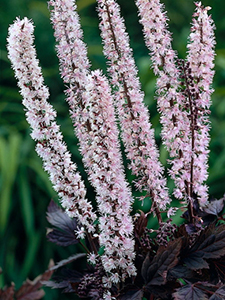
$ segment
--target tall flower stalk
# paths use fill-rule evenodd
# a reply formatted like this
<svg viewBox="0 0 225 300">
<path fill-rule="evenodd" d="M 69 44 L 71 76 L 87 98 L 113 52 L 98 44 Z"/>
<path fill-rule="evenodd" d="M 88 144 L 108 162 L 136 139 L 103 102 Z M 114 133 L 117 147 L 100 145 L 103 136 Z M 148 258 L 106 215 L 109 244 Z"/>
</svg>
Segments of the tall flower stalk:
<svg viewBox="0 0 225 300">
<path fill-rule="evenodd" d="M 163 141 L 167 148 L 171 157 L 170 162 L 172 166 L 169 173 L 175 182 L 176 188 L 173 194 L 179 199 L 185 199 L 189 202 L 197 197 L 200 205 L 205 207 L 208 197 L 207 188 L 204 183 L 207 178 L 207 165 L 206 161 L 208 150 L 208 125 L 205 116 L 206 110 L 209 106 L 206 103 L 198 109 L 195 104 L 198 102 L 199 93 L 193 94 L 193 90 L 192 85 L 197 83 L 191 82 L 194 76 L 196 81 L 202 81 L 197 79 L 198 74 L 194 75 L 202 57 L 205 55 L 210 57 L 209 63 L 205 65 L 209 68 L 208 73 L 213 74 L 211 70 L 213 66 L 212 62 L 214 55 L 213 24 L 210 17 L 206 13 L 207 9 L 202 8 L 200 1 L 197 5 L 197 13 L 193 16 L 198 16 L 198 20 L 193 20 L 193 24 L 189 47 L 189 55 L 187 59 L 187 64 L 184 62 L 178 62 L 177 56 L 171 45 L 171 35 L 167 28 L 167 18 L 162 5 L 159 0 L 137 0 L 136 3 L 139 10 L 140 18 L 143 28 L 146 44 L 150 52 L 154 72 L 157 76 L 158 108 L 161 114 L 162 132 Z M 212 81 L 212 76 L 208 82 L 208 87 L 205 86 L 205 94 L 209 95 L 211 91 L 209 87 Z M 203 33 L 203 21 L 205 33 Z M 202 87 L 203 83 L 197 84 Z M 197 126 L 196 117 L 199 121 Z M 193 64 L 196 66 L 193 70 Z M 208 35 L 205 31 L 209 31 Z M 206 39 L 206 47 L 204 39 Z"/>
<path fill-rule="evenodd" d="M 163 209 L 170 203 L 166 181 L 163 175 L 163 168 L 159 160 L 159 156 L 154 137 L 154 132 L 149 121 L 149 114 L 144 104 L 144 94 L 140 88 L 140 83 L 137 76 L 137 70 L 129 43 L 128 35 L 125 30 L 124 22 L 120 14 L 119 5 L 113 0 L 98 0 L 98 10 L 100 21 L 101 34 L 104 46 L 104 53 L 108 60 L 110 65 L 108 70 L 111 77 L 111 82 L 116 89 L 115 96 L 115 103 L 121 125 L 123 142 L 127 156 L 130 162 L 130 167 L 134 175 L 137 175 L 136 187 L 141 191 L 146 191 L 148 196 L 150 196 L 153 202 L 152 207 Z"/>
<path fill-rule="evenodd" d="M 76 5 L 71 1 L 64 2 L 58 0 L 48 2 L 52 7 L 51 14 L 51 18 L 55 32 L 55 36 L 58 43 L 57 47 L 57 51 L 60 63 L 60 70 L 65 84 L 71 85 L 66 91 L 68 104 L 69 103 L 76 134 L 79 140 L 80 149 L 85 167 L 89 176 L 89 179 L 96 191 L 96 198 L 98 206 L 99 218 L 99 244 L 104 247 L 104 253 L 101 258 L 106 271 L 110 278 L 109 281 L 117 283 L 128 275 L 135 275 L 135 269 L 132 262 L 134 258 L 133 226 L 130 214 L 131 210 L 131 205 L 133 201 L 130 189 L 126 182 L 122 165 L 122 159 L 119 148 L 118 133 L 116 123 L 112 98 L 110 88 L 106 80 L 99 71 L 94 72 L 90 72 L 86 49 L 85 45 L 82 39 L 82 34 L 76 9 Z"/>
<path fill-rule="evenodd" d="M 214 24 L 211 18 L 207 13 L 210 7 L 203 7 L 200 2 L 196 4 L 196 11 L 193 17 L 191 32 L 189 39 L 187 60 L 189 71 L 188 81 L 186 85 L 186 91 L 193 110 L 190 114 L 192 116 L 191 120 L 192 124 L 192 145 L 193 173 L 192 177 L 193 187 L 193 192 L 198 196 L 199 204 L 204 207 L 208 202 L 208 188 L 204 183 L 208 176 L 207 167 L 208 169 L 208 148 L 210 139 L 209 135 L 210 123 L 209 119 L 211 100 L 210 100 L 213 90 L 211 86 L 214 73 L 213 69 L 214 65 L 213 61 L 215 56 L 214 48 L 215 44 L 214 31 Z"/>
<path fill-rule="evenodd" d="M 92 204 L 85 199 L 86 193 L 85 185 L 76 169 L 76 165 L 71 160 L 71 155 L 68 151 L 58 126 L 55 121 L 56 116 L 56 112 L 48 102 L 49 92 L 44 82 L 38 60 L 36 58 L 36 52 L 33 43 L 33 34 L 34 28 L 32 22 L 25 18 L 23 20 L 17 19 L 14 24 L 10 26 L 9 30 L 8 45 L 9 56 L 15 73 L 23 100 L 23 104 L 26 109 L 26 114 L 27 120 L 32 129 L 31 137 L 37 142 L 36 149 L 39 156 L 43 159 L 44 165 L 44 169 L 49 173 L 51 181 L 61 200 L 62 205 L 66 210 L 70 217 L 77 217 L 80 222 L 90 233 L 95 231 L 94 223 L 97 217 L 93 210 Z"/>
</svg>

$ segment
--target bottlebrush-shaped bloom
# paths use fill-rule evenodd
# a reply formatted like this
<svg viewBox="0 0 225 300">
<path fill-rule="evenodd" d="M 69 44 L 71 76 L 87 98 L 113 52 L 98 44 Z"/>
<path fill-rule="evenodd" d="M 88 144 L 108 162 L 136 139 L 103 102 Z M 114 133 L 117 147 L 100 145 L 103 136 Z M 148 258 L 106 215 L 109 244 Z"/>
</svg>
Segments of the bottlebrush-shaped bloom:
<svg viewBox="0 0 225 300">
<path fill-rule="evenodd" d="M 111 82 L 116 89 L 115 95 L 117 110 L 121 125 L 123 143 L 124 143 L 127 156 L 130 162 L 130 167 L 132 171 L 137 177 L 136 187 L 141 191 L 145 190 L 151 197 L 155 205 L 161 209 L 165 209 L 166 205 L 170 203 L 170 200 L 166 186 L 166 181 L 163 176 L 163 168 L 159 161 L 159 154 L 155 144 L 154 133 L 149 122 L 149 114 L 147 109 L 144 105 L 144 95 L 140 88 L 140 83 L 137 76 L 137 69 L 132 55 L 132 51 L 129 45 L 129 40 L 128 35 L 125 30 L 124 22 L 120 15 L 119 6 L 114 0 L 98 0 L 98 10 L 100 21 L 101 34 L 104 46 L 104 54 L 110 62 L 109 72 L 111 76 Z"/>
<path fill-rule="evenodd" d="M 85 142 L 83 138 L 81 145 L 81 152 L 83 156 L 83 160 L 89 176 L 89 178 L 95 188 L 97 194 L 96 197 L 100 216 L 99 223 L 100 232 L 99 237 L 100 246 L 104 246 L 104 253 L 101 257 L 104 267 L 108 274 L 112 274 L 110 280 L 115 283 L 119 282 L 122 274 L 122 279 L 128 275 L 130 276 L 135 275 L 135 269 L 132 262 L 135 256 L 134 252 L 133 229 L 132 219 L 130 215 L 131 209 L 132 197 L 130 189 L 126 183 L 120 150 L 118 136 L 118 129 L 117 129 L 111 92 L 107 80 L 103 77 L 99 71 L 94 71 L 88 78 L 88 83 L 86 87 L 86 98 L 85 109 L 88 111 L 90 131 Z"/>
<path fill-rule="evenodd" d="M 83 35 L 80 24 L 79 20 L 79 16 L 76 11 L 76 6 L 75 1 L 71 0 L 61 1 L 63 0 L 52 0 L 48 2 L 51 12 L 51 20 L 53 25 L 54 31 L 54 35 L 58 43 L 56 46 L 57 52 L 60 62 L 60 71 L 64 81 L 66 83 L 77 86 L 78 85 L 85 85 L 86 81 L 86 76 L 88 72 L 90 65 L 87 55 L 87 49 L 85 44 L 82 39 Z M 79 93 L 79 87 L 76 92 Z"/>
<path fill-rule="evenodd" d="M 26 114 L 27 120 L 32 129 L 31 137 L 37 141 L 36 151 L 43 160 L 44 164 L 44 169 L 49 173 L 54 189 L 58 192 L 62 205 L 70 217 L 77 217 L 81 223 L 89 232 L 93 232 L 95 228 L 93 224 L 96 219 L 96 215 L 92 209 L 92 205 L 85 199 L 86 191 L 84 184 L 79 174 L 76 169 L 76 165 L 71 160 L 71 156 L 67 149 L 58 126 L 55 121 L 56 116 L 56 112 L 47 101 L 49 94 L 48 88 L 44 85 L 41 71 L 38 60 L 36 58 L 36 52 L 33 43 L 33 32 L 34 28 L 32 22 L 25 18 L 23 20 L 17 19 L 14 24 L 10 26 L 9 30 L 8 45 L 9 56 L 17 79 L 21 94 L 23 97 L 23 103 L 26 108 Z"/>
<path fill-rule="evenodd" d="M 161 114 L 160 121 L 162 125 L 162 136 L 163 142 L 169 152 L 171 158 L 170 162 L 172 166 L 169 172 L 175 183 L 176 188 L 173 194 L 179 199 L 183 199 L 187 198 L 187 185 L 190 184 L 190 164 L 191 159 L 190 132 L 190 123 L 187 112 L 184 108 L 185 98 L 183 94 L 179 92 L 180 88 L 179 76 L 180 72 L 175 63 L 177 58 L 176 54 L 171 45 L 171 35 L 167 28 L 167 18 L 163 10 L 163 6 L 159 0 L 137 0 L 136 4 L 139 10 L 140 22 L 143 26 L 143 29 L 146 45 L 150 51 L 150 55 L 152 62 L 152 67 L 154 72 L 157 77 L 157 99 L 158 109 Z"/>
<path fill-rule="evenodd" d="M 128 275 L 131 276 L 135 274 L 135 268 L 133 264 L 134 254 L 134 243 L 132 238 L 133 230 L 133 225 L 130 215 L 132 200 L 131 192 L 125 179 L 121 156 L 119 148 L 118 135 L 110 88 L 106 80 L 98 71 L 90 73 L 85 44 L 82 40 L 82 34 L 77 13 L 75 12 L 76 6 L 72 5 L 73 1 L 49 1 L 52 7 L 51 18 L 55 32 L 55 36 L 58 43 L 57 50 L 60 63 L 60 69 L 64 83 L 69 84 L 69 88 L 66 90 L 67 100 L 70 106 L 72 119 L 79 142 L 80 150 L 89 179 L 96 191 L 96 198 L 100 215 L 99 222 L 99 241 L 101 246 L 104 246 L 104 253 L 101 257 L 103 266 L 109 276 L 108 281 L 116 283 Z M 79 60 L 81 56 L 83 61 Z"/>
<path fill-rule="evenodd" d="M 194 113 L 187 95 L 181 91 L 180 84 L 182 75 L 187 78 L 191 74 L 183 74 L 189 72 L 188 67 L 184 66 L 181 68 L 176 65 L 177 57 L 171 46 L 171 36 L 167 28 L 167 18 L 163 10 L 163 6 L 159 0 L 137 0 L 136 3 L 139 9 L 140 21 L 143 26 L 146 44 L 150 52 L 153 65 L 153 71 L 158 77 L 157 81 L 158 95 L 158 106 L 161 114 L 162 132 L 163 141 L 169 151 L 171 159 L 170 162 L 172 166 L 169 172 L 171 176 L 175 181 L 176 188 L 173 194 L 179 199 L 192 198 L 194 193 L 198 195 L 201 204 L 207 200 L 207 187 L 201 183 L 207 178 L 205 154 L 208 153 L 207 147 L 208 139 L 207 129 L 203 125 L 202 138 L 201 144 L 197 133 L 196 127 L 193 122 Z M 201 147 L 201 155 L 197 155 L 199 151 Z M 193 61 L 191 57 L 189 64 Z M 209 34 L 212 36 L 212 29 Z M 200 38 L 197 42 L 201 43 Z M 205 163 L 202 164 L 204 159 Z"/>
<path fill-rule="evenodd" d="M 207 193 L 208 187 L 204 183 L 208 176 L 207 168 L 208 166 L 208 155 L 209 151 L 208 148 L 210 139 L 209 134 L 210 123 L 209 118 L 209 108 L 211 103 L 210 98 L 213 91 L 211 87 L 214 73 L 213 69 L 214 65 L 213 61 L 215 56 L 214 48 L 215 44 L 214 29 L 214 24 L 211 18 L 208 14 L 209 7 L 204 8 L 201 4 L 201 2 L 198 2 L 195 14 L 193 16 L 191 31 L 189 39 L 187 60 L 189 64 L 191 79 L 190 77 L 191 85 L 189 89 L 190 100 L 193 104 L 195 129 L 193 135 L 194 143 L 194 147 L 193 151 L 195 155 L 194 160 L 193 185 L 193 190 L 199 197 L 199 202 L 201 206 L 205 206 L 207 203 Z"/>
</svg>

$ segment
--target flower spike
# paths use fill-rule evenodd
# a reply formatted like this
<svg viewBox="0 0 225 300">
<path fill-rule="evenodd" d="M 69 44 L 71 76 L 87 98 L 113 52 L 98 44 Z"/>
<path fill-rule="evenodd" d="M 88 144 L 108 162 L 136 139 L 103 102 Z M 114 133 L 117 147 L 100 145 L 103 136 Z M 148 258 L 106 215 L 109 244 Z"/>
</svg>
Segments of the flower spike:
<svg viewBox="0 0 225 300">
<path fill-rule="evenodd" d="M 209 135 L 210 124 L 209 115 L 209 108 L 211 104 L 211 100 L 210 100 L 213 90 L 211 86 L 214 74 L 213 70 L 215 53 L 214 49 L 215 45 L 215 41 L 214 32 L 215 26 L 208 12 L 211 7 L 203 7 L 200 1 L 196 3 L 196 11 L 193 16 L 191 31 L 189 38 L 189 42 L 187 46 L 188 50 L 187 63 L 188 61 L 191 85 L 189 94 L 192 102 L 194 113 L 193 112 L 194 122 L 194 131 L 193 135 L 194 145 L 192 150 L 194 155 L 193 164 L 193 192 L 197 195 L 200 206 L 206 206 L 208 202 L 208 188 L 204 183 L 208 176 L 207 167 L 208 169 L 208 156 L 209 150 L 208 150 L 210 138 Z"/>
<path fill-rule="evenodd" d="M 17 19 L 14 24 L 10 26 L 9 30 L 8 45 L 9 57 L 12 63 L 13 68 L 15 72 L 23 99 L 23 103 L 27 110 L 26 113 L 27 120 L 32 129 L 31 137 L 37 141 L 36 151 L 42 159 L 44 163 L 44 169 L 49 173 L 50 179 L 61 200 L 62 205 L 70 217 L 77 217 L 82 225 L 90 232 L 93 232 L 95 229 L 93 224 L 96 219 L 96 215 L 93 211 L 92 204 L 85 199 L 86 191 L 84 184 L 79 174 L 76 169 L 76 165 L 71 160 L 71 156 L 67 149 L 58 126 L 55 121 L 56 116 L 56 112 L 47 101 L 49 94 L 47 87 L 43 83 L 43 77 L 36 56 L 36 52 L 33 43 L 33 33 L 34 27 L 31 21 L 25 18 L 23 20 Z"/>
<path fill-rule="evenodd" d="M 85 168 L 88 174 L 88 177 L 96 192 L 96 198 L 100 217 L 99 220 L 99 240 L 100 246 L 104 246 L 104 253 L 101 257 L 109 282 L 117 283 L 122 278 L 136 274 L 135 268 L 133 264 L 134 255 L 133 228 L 132 220 L 130 214 L 133 201 L 130 189 L 126 181 L 119 147 L 118 134 L 115 117 L 110 88 L 106 80 L 102 75 L 100 71 L 90 72 L 86 49 L 86 47 L 82 39 L 82 34 L 74 1 L 66 1 L 52 0 L 48 3 L 53 7 L 51 11 L 51 18 L 55 32 L 55 36 L 58 43 L 57 48 L 57 52 L 60 62 L 60 70 L 65 84 L 69 84 L 69 88 L 66 90 L 67 100 L 70 106 L 71 114 L 76 134 L 79 140 L 79 146 Z"/>
<path fill-rule="evenodd" d="M 109 72 L 111 76 L 111 83 L 115 86 L 116 90 L 115 94 L 117 111 L 120 120 L 122 133 L 122 137 L 126 153 L 129 160 L 132 173 L 137 176 L 136 187 L 141 191 L 146 191 L 151 197 L 157 208 L 164 209 L 170 202 L 166 181 L 163 175 L 163 168 L 159 160 L 159 156 L 154 137 L 154 132 L 149 121 L 149 114 L 144 104 L 144 95 L 140 88 L 140 83 L 137 76 L 137 71 L 130 46 L 128 35 L 125 30 L 124 22 L 120 14 L 119 5 L 113 0 L 97 0 L 98 4 L 98 10 L 100 21 L 101 34 L 104 45 L 104 53 L 110 63 Z"/>
</svg>

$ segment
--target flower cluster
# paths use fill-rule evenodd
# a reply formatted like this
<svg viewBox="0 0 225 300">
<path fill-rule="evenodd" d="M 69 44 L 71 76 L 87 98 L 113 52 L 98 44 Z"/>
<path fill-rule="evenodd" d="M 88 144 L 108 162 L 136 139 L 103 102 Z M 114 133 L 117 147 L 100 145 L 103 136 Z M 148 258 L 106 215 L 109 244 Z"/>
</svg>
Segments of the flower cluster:
<svg viewBox="0 0 225 300">
<path fill-rule="evenodd" d="M 188 48 L 189 50 L 187 60 L 189 64 L 188 68 L 182 70 L 177 63 L 177 56 L 171 45 L 171 35 L 167 28 L 167 18 L 162 5 L 159 0 L 153 0 L 149 1 L 141 0 L 137 0 L 136 3 L 138 7 L 140 16 L 140 22 L 142 23 L 144 32 L 146 45 L 150 51 L 151 58 L 153 65 L 153 71 L 157 75 L 158 101 L 158 107 L 161 114 L 162 132 L 162 138 L 169 152 L 171 158 L 170 162 L 172 167 L 169 172 L 176 185 L 174 192 L 176 198 L 190 201 L 195 194 L 198 198 L 199 203 L 202 207 L 206 206 L 208 197 L 206 185 L 204 183 L 207 178 L 207 159 L 209 138 L 208 134 L 209 128 L 206 114 L 209 107 L 209 101 L 212 90 L 210 86 L 212 82 L 214 51 L 213 49 L 215 44 L 213 33 L 214 26 L 212 20 L 207 14 L 208 8 L 202 7 L 201 2 L 196 3 L 196 12 L 193 16 L 193 23 L 189 40 Z M 184 77 L 186 79 L 185 86 L 183 90 L 179 87 Z M 195 81 L 191 83 L 187 81 L 188 76 L 190 80 L 193 76 Z M 189 74 L 183 74 L 188 69 Z"/>
<path fill-rule="evenodd" d="M 97 217 L 93 211 L 92 204 L 85 199 L 86 193 L 85 185 L 76 169 L 76 165 L 71 160 L 71 156 L 63 140 L 63 137 L 55 120 L 56 116 L 56 112 L 47 101 L 49 94 L 47 87 L 43 83 L 43 78 L 36 55 L 35 49 L 33 45 L 33 32 L 34 28 L 32 22 L 25 18 L 23 20 L 17 19 L 14 24 L 10 26 L 9 31 L 8 45 L 9 57 L 12 63 L 18 82 L 26 111 L 27 120 L 32 129 L 31 137 L 37 141 L 36 151 L 43 160 L 45 169 L 49 174 L 54 187 L 61 199 L 62 206 L 65 208 L 70 217 L 77 217 L 90 233 L 95 231 L 94 222 Z"/>
<path fill-rule="evenodd" d="M 129 45 L 128 35 L 125 30 L 124 21 L 120 15 L 119 6 L 115 1 L 103 0 L 98 0 L 98 8 L 100 23 L 101 34 L 104 45 L 104 53 L 110 63 L 109 72 L 111 79 L 111 84 L 116 88 L 115 97 L 115 103 L 120 121 L 122 130 L 122 137 L 127 155 L 130 162 L 130 167 L 134 175 L 138 177 L 136 184 L 137 188 L 141 191 L 145 190 L 157 207 L 164 210 L 171 200 L 170 200 L 166 186 L 166 181 L 163 177 L 163 168 L 159 161 L 159 156 L 154 137 L 154 132 L 149 121 L 149 115 L 147 109 L 144 104 L 144 95 L 140 88 L 140 83 L 137 76 L 137 69 L 132 55 L 132 51 Z"/>
<path fill-rule="evenodd" d="M 154 293 L 154 288 L 147 289 L 159 277 L 159 282 L 165 284 L 168 271 L 177 264 L 182 242 L 182 232 L 168 220 L 163 222 L 162 213 L 167 211 L 168 219 L 176 212 L 176 208 L 170 207 L 171 199 L 164 175 L 164 168 L 159 160 L 159 154 L 154 137 L 154 131 L 149 120 L 149 113 L 144 104 L 144 94 L 141 89 L 137 70 L 119 6 L 115 0 L 97 0 L 97 6 L 104 54 L 108 61 L 109 82 L 100 70 L 91 70 L 75 1 L 71 0 L 50 0 L 49 5 L 59 61 L 61 76 L 66 87 L 65 93 L 83 161 L 89 180 L 95 190 L 97 207 L 95 212 L 91 202 L 87 200 L 85 186 L 68 151 L 59 128 L 55 121 L 56 112 L 48 102 L 49 92 L 45 85 L 33 43 L 33 23 L 26 18 L 22 20 L 18 19 L 9 27 L 8 47 L 9 55 L 23 98 L 27 120 L 32 129 L 31 137 L 37 142 L 36 151 L 41 158 L 53 184 L 69 217 L 77 219 L 75 234 L 77 240 L 88 238 L 86 250 L 88 263 L 93 265 L 94 271 L 86 274 L 77 281 L 76 293 L 82 297 L 97 297 L 95 299 L 116 299 L 117 295 L 126 293 L 121 284 L 132 278 L 136 278 L 138 286 L 143 279 L 150 282 L 143 290 L 135 290 L 132 299 L 141 299 L 142 295 Z M 163 141 L 170 155 L 169 163 L 172 167 L 167 171 L 176 184 L 172 195 L 186 203 L 188 211 L 184 216 L 191 224 L 187 229 L 197 238 L 201 239 L 202 219 L 205 215 L 201 210 L 208 205 L 207 168 L 209 137 L 209 109 L 212 90 L 211 86 L 214 73 L 214 24 L 201 2 L 196 3 L 188 45 L 187 60 L 179 60 L 171 44 L 171 35 L 167 28 L 167 18 L 160 0 L 136 0 L 146 44 L 150 52 L 153 70 L 156 76 L 158 109 L 161 115 Z M 149 212 L 132 217 L 132 205 L 134 201 L 130 186 L 126 179 L 120 146 L 120 134 L 131 171 L 135 178 L 134 186 L 143 194 L 143 199 L 148 197 L 152 207 Z M 157 216 L 159 227 L 154 243 L 150 236 L 153 231 L 147 228 L 147 216 L 152 212 Z M 210 208 L 220 212 L 222 204 L 219 202 Z M 162 261 L 170 256 L 171 260 Z M 149 266 L 151 257 L 153 264 Z M 185 260 L 179 263 L 186 264 Z"/>
<path fill-rule="evenodd" d="M 188 87 L 190 92 L 189 93 L 190 102 L 192 102 L 194 112 L 191 114 L 194 116 L 193 123 L 194 130 L 193 137 L 194 142 L 193 151 L 194 160 L 193 167 L 194 168 L 193 175 L 193 190 L 200 198 L 200 203 L 203 207 L 207 203 L 208 195 L 208 188 L 204 183 L 208 176 L 207 169 L 208 165 L 207 160 L 208 162 L 209 130 L 210 126 L 209 115 L 209 108 L 211 104 L 210 98 L 213 91 L 211 87 L 214 73 L 213 69 L 214 65 L 213 61 L 215 54 L 214 50 L 215 40 L 213 31 L 215 26 L 211 18 L 207 13 L 210 7 L 202 7 L 200 2 L 195 4 L 197 5 L 196 12 L 194 15 L 193 22 L 191 29 L 190 40 L 188 46 L 188 54 L 187 59 L 191 81 Z"/>
<path fill-rule="evenodd" d="M 134 243 L 132 239 L 132 235 L 133 227 L 130 214 L 132 201 L 131 191 L 125 179 L 123 170 L 121 154 L 119 150 L 118 131 L 116 124 L 113 102 L 109 85 L 106 80 L 99 71 L 90 72 L 86 50 L 86 48 L 82 40 L 82 34 L 75 8 L 66 2 L 56 1 L 50 1 L 50 5 L 55 8 L 52 11 L 51 18 L 55 32 L 55 37 L 59 43 L 57 49 L 62 77 L 65 83 L 69 83 L 70 87 L 66 91 L 68 104 L 69 103 L 76 134 L 79 140 L 80 149 L 85 167 L 89 176 L 89 179 L 96 191 L 96 198 L 98 205 L 98 210 L 100 215 L 99 234 L 99 244 L 105 248 L 104 254 L 101 258 L 106 271 L 111 277 L 111 282 L 118 282 L 120 277 L 115 270 L 121 269 L 121 276 L 125 277 L 128 271 L 129 276 L 135 275 L 135 269 L 132 262 L 134 258 Z M 78 55 L 72 55 L 75 51 Z M 79 63 L 83 56 L 83 62 Z"/>
</svg>

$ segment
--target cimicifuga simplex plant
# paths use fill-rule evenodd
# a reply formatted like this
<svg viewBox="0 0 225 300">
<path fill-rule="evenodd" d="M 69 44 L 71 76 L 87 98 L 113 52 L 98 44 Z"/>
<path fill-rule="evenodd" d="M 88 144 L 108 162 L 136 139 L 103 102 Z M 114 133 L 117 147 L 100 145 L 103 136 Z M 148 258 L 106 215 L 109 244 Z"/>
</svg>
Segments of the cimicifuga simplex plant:
<svg viewBox="0 0 225 300">
<path fill-rule="evenodd" d="M 51 201 L 46 217 L 53 227 L 47 235 L 49 240 L 63 246 L 80 243 L 85 251 L 60 262 L 48 271 L 53 271 L 86 255 L 86 266 L 82 273 L 74 267 L 51 281 L 46 281 L 45 285 L 54 288 L 62 288 L 64 292 L 70 292 L 82 299 L 173 299 L 177 300 L 184 299 L 225 299 L 225 225 L 223 215 L 224 199 L 210 200 L 206 183 L 209 151 L 210 111 L 215 50 L 214 24 L 209 13 L 210 7 L 204 7 L 201 2 L 196 2 L 187 47 L 187 59 L 179 59 L 171 44 L 172 40 L 164 5 L 158 0 L 136 0 L 140 22 L 143 27 L 144 40 L 149 51 L 151 65 L 156 77 L 156 96 L 162 129 L 161 136 L 169 155 L 168 175 L 173 179 L 175 188 L 172 195 L 169 194 L 164 168 L 160 161 L 148 110 L 144 103 L 144 97 L 129 40 L 119 6 L 115 0 L 96 0 L 104 54 L 107 60 L 107 76 L 100 70 L 93 71 L 88 57 L 75 0 L 50 0 L 48 4 L 51 22 L 54 30 L 60 73 L 66 87 L 65 94 L 83 162 L 88 178 L 96 193 L 97 210 L 87 198 L 85 185 L 68 150 L 56 121 L 56 112 L 48 101 L 49 91 L 45 85 L 33 42 L 34 25 L 28 18 L 18 19 L 9 28 L 8 51 L 23 100 L 27 120 L 32 130 L 31 136 L 36 142 L 36 150 L 60 199 L 63 210 Z M 130 183 L 126 180 L 121 149 L 121 141 L 131 171 L 135 178 L 133 185 L 142 194 L 141 201 L 150 201 L 150 210 L 131 213 L 134 200 Z M 183 223 L 178 226 L 171 221 L 178 208 L 171 206 L 172 197 L 178 199 L 183 210 Z M 158 221 L 158 228 L 154 230 L 148 220 L 152 213 Z M 161 216 L 167 211 L 167 219 Z"/>
</svg>

